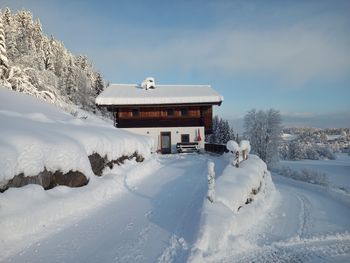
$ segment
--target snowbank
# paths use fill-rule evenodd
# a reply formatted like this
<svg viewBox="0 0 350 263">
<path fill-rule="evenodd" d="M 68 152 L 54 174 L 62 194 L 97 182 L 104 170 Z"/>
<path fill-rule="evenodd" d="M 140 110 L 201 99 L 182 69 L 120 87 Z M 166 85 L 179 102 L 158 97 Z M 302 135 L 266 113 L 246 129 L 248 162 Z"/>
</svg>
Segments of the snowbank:
<svg viewBox="0 0 350 263">
<path fill-rule="evenodd" d="M 122 166 L 116 166 L 111 170 L 105 170 L 103 178 L 95 176 L 91 177 L 89 184 L 84 187 L 74 189 L 64 186 L 59 186 L 44 192 L 39 185 L 28 185 L 21 188 L 11 188 L 1 194 L 0 203 L 0 251 L 2 251 L 0 258 L 1 262 L 12 254 L 17 253 L 17 250 L 23 249 L 23 245 L 30 240 L 34 242 L 61 230 L 68 224 L 74 222 L 87 215 L 89 211 L 105 204 L 109 199 L 130 191 L 129 189 L 134 187 L 161 166 L 156 154 L 142 163 L 137 165 L 135 160 L 128 161 Z"/>
<path fill-rule="evenodd" d="M 242 233 L 260 220 L 271 205 L 275 192 L 275 188 L 265 163 L 258 157 L 254 155 L 250 155 L 248 160 L 242 162 L 240 167 L 237 168 L 230 164 L 225 168 L 222 174 L 216 181 L 215 193 L 216 195 L 214 204 L 207 200 L 204 201 L 203 209 L 201 219 L 199 237 L 193 249 L 190 259 L 191 262 L 206 262 L 212 255 L 225 248 L 226 241 L 235 237 Z"/>
<path fill-rule="evenodd" d="M 124 155 L 129 156 L 136 152 L 146 158 L 150 156 L 150 150 L 153 143 L 150 137 L 143 136 L 117 129 L 101 120 L 87 117 L 86 119 L 77 118 L 52 105 L 30 96 L 2 88 L 0 88 L 0 168 L 0 183 L 10 179 L 23 172 L 24 176 L 34 176 L 46 169 L 53 172 L 59 170 L 65 173 L 71 170 L 81 172 L 89 179 L 93 174 L 88 156 L 96 152 L 101 156 L 106 156 L 110 160 L 114 160 Z"/>
</svg>

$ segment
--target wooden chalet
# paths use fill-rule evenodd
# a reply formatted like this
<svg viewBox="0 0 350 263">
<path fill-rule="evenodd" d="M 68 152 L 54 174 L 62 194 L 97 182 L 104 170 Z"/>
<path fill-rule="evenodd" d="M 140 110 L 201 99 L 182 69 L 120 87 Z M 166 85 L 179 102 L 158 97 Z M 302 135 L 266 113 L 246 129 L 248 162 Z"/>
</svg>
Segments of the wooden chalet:
<svg viewBox="0 0 350 263">
<path fill-rule="evenodd" d="M 154 140 L 154 151 L 165 153 L 170 153 L 195 147 L 203 150 L 205 134 L 212 134 L 212 127 L 213 105 L 221 105 L 224 98 L 208 85 L 155 85 L 153 78 L 147 78 L 141 85 L 133 84 L 110 84 L 96 99 L 96 104 L 100 107 L 106 107 L 108 111 L 113 112 L 116 127 L 124 129 L 140 134 L 152 136 Z"/>
</svg>

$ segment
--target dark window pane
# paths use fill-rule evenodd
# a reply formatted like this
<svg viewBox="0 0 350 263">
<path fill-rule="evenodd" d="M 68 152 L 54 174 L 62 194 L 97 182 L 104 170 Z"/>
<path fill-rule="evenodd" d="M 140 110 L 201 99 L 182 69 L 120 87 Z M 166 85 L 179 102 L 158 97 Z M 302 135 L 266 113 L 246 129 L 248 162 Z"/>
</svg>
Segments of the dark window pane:
<svg viewBox="0 0 350 263">
<path fill-rule="evenodd" d="M 189 138 L 189 134 L 182 134 L 181 137 L 181 141 L 182 143 L 186 143 L 190 141 Z"/>
<path fill-rule="evenodd" d="M 132 116 L 134 117 L 138 117 L 140 115 L 139 110 L 140 109 L 133 109 L 132 112 Z"/>
<path fill-rule="evenodd" d="M 167 109 L 167 116 L 174 116 L 174 110 L 172 109 Z"/>
<path fill-rule="evenodd" d="M 181 108 L 181 116 L 185 116 L 188 115 L 188 109 L 187 108 L 183 108 L 182 110 Z"/>
</svg>

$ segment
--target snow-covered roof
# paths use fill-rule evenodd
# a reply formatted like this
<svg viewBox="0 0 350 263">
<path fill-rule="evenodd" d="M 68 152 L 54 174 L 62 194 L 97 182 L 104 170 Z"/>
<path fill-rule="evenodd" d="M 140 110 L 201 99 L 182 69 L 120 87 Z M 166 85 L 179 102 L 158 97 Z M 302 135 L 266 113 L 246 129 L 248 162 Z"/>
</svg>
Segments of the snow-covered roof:
<svg viewBox="0 0 350 263">
<path fill-rule="evenodd" d="M 144 89 L 136 84 L 111 84 L 97 97 L 95 101 L 97 105 L 150 105 L 173 104 L 186 104 L 199 103 L 218 104 L 220 105 L 223 100 L 223 96 L 218 93 L 209 85 L 158 85 L 153 89 Z"/>
</svg>

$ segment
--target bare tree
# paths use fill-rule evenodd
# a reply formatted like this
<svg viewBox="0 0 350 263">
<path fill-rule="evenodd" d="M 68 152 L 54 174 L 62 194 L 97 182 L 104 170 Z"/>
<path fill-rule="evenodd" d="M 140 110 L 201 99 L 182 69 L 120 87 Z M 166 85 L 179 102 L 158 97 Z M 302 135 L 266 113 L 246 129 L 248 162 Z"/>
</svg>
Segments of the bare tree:
<svg viewBox="0 0 350 263">
<path fill-rule="evenodd" d="M 265 111 L 257 111 L 253 109 L 246 114 L 244 120 L 244 127 L 245 129 L 244 136 L 250 141 L 253 153 L 255 153 L 264 161 L 269 165 L 273 164 L 274 162 L 278 161 L 278 146 L 280 145 L 281 139 L 282 129 L 281 124 L 282 120 L 279 111 L 272 109 Z"/>
</svg>

